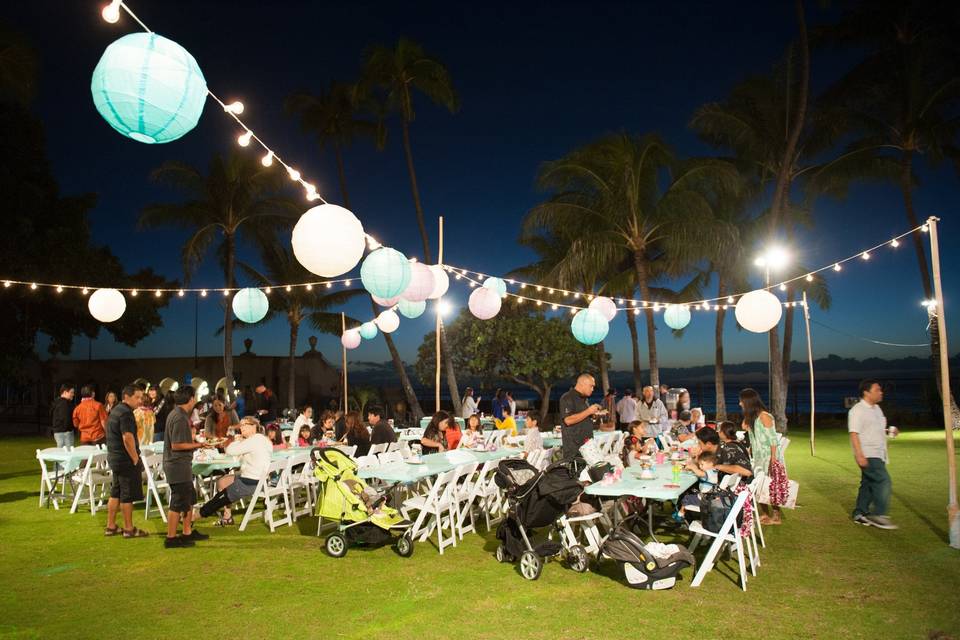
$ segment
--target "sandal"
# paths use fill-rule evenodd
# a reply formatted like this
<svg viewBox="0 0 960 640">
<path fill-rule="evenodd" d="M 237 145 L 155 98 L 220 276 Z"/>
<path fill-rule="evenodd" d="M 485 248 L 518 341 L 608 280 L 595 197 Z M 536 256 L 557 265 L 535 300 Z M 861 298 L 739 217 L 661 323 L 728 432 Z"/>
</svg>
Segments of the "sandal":
<svg viewBox="0 0 960 640">
<path fill-rule="evenodd" d="M 114 527 L 105 527 L 104 532 L 104 537 L 110 537 L 118 535 L 122 530 L 117 526 Z"/>
<path fill-rule="evenodd" d="M 144 538 L 149 536 L 149 533 L 141 529 L 135 527 L 131 530 L 123 530 L 122 533 L 123 538 Z"/>
</svg>

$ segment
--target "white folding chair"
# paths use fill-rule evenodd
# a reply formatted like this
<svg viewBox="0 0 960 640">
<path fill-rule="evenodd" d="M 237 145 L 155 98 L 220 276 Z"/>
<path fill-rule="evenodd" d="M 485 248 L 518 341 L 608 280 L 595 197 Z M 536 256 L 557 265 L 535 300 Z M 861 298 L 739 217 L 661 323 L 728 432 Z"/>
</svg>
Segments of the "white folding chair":
<svg viewBox="0 0 960 640">
<path fill-rule="evenodd" d="M 455 501 L 451 495 L 450 486 L 457 474 L 457 469 L 453 469 L 439 475 L 427 494 L 412 497 L 404 501 L 401 507 L 401 511 L 406 519 L 411 520 L 410 511 L 416 511 L 417 515 L 410 533 L 412 539 L 419 536 L 419 540 L 423 541 L 427 539 L 435 526 L 437 533 L 437 542 L 439 551 L 442 556 L 445 546 L 456 545 L 455 514 Z M 449 529 L 451 535 L 445 540 L 443 534 L 445 529 Z M 430 515 L 430 520 L 426 523 L 426 517 Z"/>
<path fill-rule="evenodd" d="M 297 517 L 303 515 L 309 515 L 311 511 L 313 495 L 312 486 L 317 482 L 312 473 L 312 463 L 309 451 L 303 451 L 290 456 L 287 461 L 287 488 L 289 495 L 290 514 L 293 521 L 296 521 Z M 299 499 L 302 495 L 303 508 L 298 508 Z"/>
<path fill-rule="evenodd" d="M 388 449 L 389 443 L 383 443 L 379 444 L 375 444 L 370 446 L 369 451 L 369 455 L 377 455 L 381 453 L 385 453 Z"/>
<path fill-rule="evenodd" d="M 346 455 L 352 458 L 356 455 L 357 445 L 352 446 L 341 445 L 336 447 Z"/>
<path fill-rule="evenodd" d="M 609 432 L 605 432 L 594 436 L 598 449 L 602 455 L 606 456 L 610 454 L 611 445 L 612 445 L 615 433 Z"/>
<path fill-rule="evenodd" d="M 355 459 L 357 466 L 358 470 L 370 467 L 379 465 L 380 463 L 379 459 L 375 456 L 371 455 L 361 456 Z"/>
<path fill-rule="evenodd" d="M 457 536 L 462 540 L 466 532 L 472 531 L 476 533 L 475 522 L 472 507 L 476 499 L 476 481 L 475 474 L 479 466 L 477 462 L 457 466 L 457 473 L 452 486 L 452 495 L 455 500 L 456 520 L 455 524 Z M 469 516 L 469 524 L 467 521 Z"/>
<path fill-rule="evenodd" d="M 386 452 L 387 450 L 388 454 L 389 452 L 400 451 L 401 447 L 401 442 L 397 441 L 399 442 L 393 442 L 388 444 Z"/>
<path fill-rule="evenodd" d="M 403 462 L 403 457 L 400 451 L 385 452 L 381 453 L 377 456 L 380 464 L 387 464 L 395 462 Z"/>
<path fill-rule="evenodd" d="M 477 478 L 477 502 L 483 512 L 487 531 L 491 531 L 491 526 L 500 520 L 504 510 L 503 492 L 495 483 L 495 475 L 498 465 L 498 461 L 487 461 Z"/>
<path fill-rule="evenodd" d="M 741 589 L 746 591 L 747 577 L 743 545 L 739 528 L 737 524 L 737 518 L 749 496 L 749 492 L 740 492 L 718 533 L 707 531 L 698 520 L 690 524 L 689 530 L 695 534 L 689 549 L 693 553 L 703 537 L 709 537 L 714 539 L 691 584 L 692 587 L 699 587 L 707 573 L 713 569 L 717 557 L 722 547 L 726 544 L 733 544 L 736 550 L 739 568 Z"/>
<path fill-rule="evenodd" d="M 95 515 L 97 508 L 103 504 L 103 499 L 108 493 L 108 488 L 112 481 L 112 476 L 107 466 L 107 453 L 91 446 L 90 452 L 84 465 L 74 474 L 73 479 L 77 486 L 70 512 L 75 513 L 81 501 L 89 503 L 91 515 Z M 87 497 L 83 498 L 85 492 Z"/>
<path fill-rule="evenodd" d="M 244 531 L 249 521 L 253 518 L 263 518 L 273 533 L 278 526 L 285 524 L 293 526 L 287 489 L 289 481 L 289 473 L 286 459 L 278 459 L 271 462 L 267 471 L 258 483 L 254 493 L 251 497 L 239 530 Z M 274 518 L 274 512 L 282 509 L 277 497 L 282 497 L 284 515 L 280 518 Z M 263 511 L 259 512 L 254 511 L 257 504 L 262 498 L 264 504 Z M 275 474 L 279 474 L 279 479 L 275 485 L 270 484 L 270 477 Z"/>
<path fill-rule="evenodd" d="M 758 471 L 754 475 L 752 482 L 750 483 L 751 503 L 753 511 L 753 529 L 751 534 L 754 538 L 754 546 L 756 546 L 756 538 L 759 538 L 760 546 L 766 548 L 765 541 L 762 529 L 762 525 L 759 518 L 760 515 L 756 498 L 757 498 L 766 478 L 766 473 L 762 471 Z"/>
<path fill-rule="evenodd" d="M 145 498 L 145 509 L 144 516 L 145 520 L 149 519 L 152 501 L 154 502 L 163 522 L 167 522 L 166 510 L 160 496 L 160 490 L 166 491 L 169 504 L 170 492 L 169 485 L 163 476 L 162 461 L 162 455 L 144 450 L 141 457 L 143 461 L 147 483 L 147 490 Z"/>
<path fill-rule="evenodd" d="M 54 447 L 42 449 L 36 449 L 36 457 L 41 468 L 40 496 L 38 506 L 42 507 L 47 494 L 55 509 L 59 511 L 59 499 L 66 499 L 65 488 L 68 483 L 67 474 L 61 462 L 50 460 L 47 456 L 67 453 L 67 449 Z"/>
<path fill-rule="evenodd" d="M 506 429 L 501 430 L 500 429 L 484 433 L 484 440 L 486 445 L 494 445 L 498 447 L 503 446 L 504 440 L 510 433 L 510 431 Z"/>
</svg>

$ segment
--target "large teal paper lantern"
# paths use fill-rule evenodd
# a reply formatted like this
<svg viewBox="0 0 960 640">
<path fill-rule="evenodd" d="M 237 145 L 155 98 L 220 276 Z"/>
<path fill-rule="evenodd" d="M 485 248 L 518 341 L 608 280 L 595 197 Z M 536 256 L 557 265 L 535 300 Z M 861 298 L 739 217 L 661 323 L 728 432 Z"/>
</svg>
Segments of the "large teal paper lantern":
<svg viewBox="0 0 960 640">
<path fill-rule="evenodd" d="M 378 330 L 376 324 L 372 321 L 361 324 L 358 330 L 361 337 L 368 340 L 375 338 L 377 336 Z"/>
<path fill-rule="evenodd" d="M 483 287 L 493 290 L 502 298 L 506 296 L 507 287 L 505 282 L 503 279 L 495 277 L 488 277 L 483 283 Z"/>
<path fill-rule="evenodd" d="M 426 306 L 426 301 L 412 302 L 401 298 L 397 305 L 400 313 L 405 317 L 410 319 L 414 319 L 420 316 L 425 312 Z"/>
<path fill-rule="evenodd" d="M 380 298 L 388 299 L 400 295 L 405 291 L 411 280 L 411 267 L 407 259 L 400 251 L 387 247 L 383 247 L 370 253 L 364 260 L 361 267 L 361 280 L 366 290 L 371 294 Z"/>
<path fill-rule="evenodd" d="M 244 288 L 237 292 L 234 297 L 232 302 L 232 306 L 234 313 L 238 319 L 246 323 L 256 323 L 263 319 L 266 315 L 269 309 L 269 305 L 267 297 L 260 289 L 254 288 Z"/>
<path fill-rule="evenodd" d="M 587 308 L 580 311 L 574 316 L 571 326 L 572 332 L 575 338 L 580 342 L 586 345 L 593 345 L 602 341 L 606 336 L 609 330 L 609 323 L 599 310 Z"/>
<path fill-rule="evenodd" d="M 207 87 L 202 73 L 193 56 L 177 43 L 154 33 L 135 33 L 124 36 L 108 46 L 94 70 L 91 85 L 92 96 L 97 112 L 118 132 L 139 142 L 150 144 L 170 142 L 180 138 L 195 127 L 201 115 L 207 95 Z"/>
<path fill-rule="evenodd" d="M 672 304 L 668 305 L 664 313 L 664 320 L 668 327 L 674 330 L 680 330 L 686 327 L 691 322 L 691 313 L 688 306 Z"/>
</svg>

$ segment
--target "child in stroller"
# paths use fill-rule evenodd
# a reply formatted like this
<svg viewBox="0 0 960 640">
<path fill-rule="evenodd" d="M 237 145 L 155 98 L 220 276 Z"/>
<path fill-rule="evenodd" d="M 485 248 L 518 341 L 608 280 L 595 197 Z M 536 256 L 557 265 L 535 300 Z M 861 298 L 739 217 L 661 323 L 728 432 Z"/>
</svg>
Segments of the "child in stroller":
<svg viewBox="0 0 960 640">
<path fill-rule="evenodd" d="M 336 448 L 316 448 L 311 452 L 315 465 L 314 474 L 320 483 L 320 498 L 317 502 L 318 534 L 324 518 L 338 522 L 337 530 L 326 537 L 325 548 L 329 555 L 339 558 L 345 556 L 350 544 L 377 546 L 393 541 L 399 556 L 408 557 L 413 554 L 413 542 L 410 533 L 412 523 L 402 517 L 396 509 L 386 506 L 385 498 L 356 475 L 357 465 L 351 458 Z M 398 531 L 399 537 L 393 538 Z"/>
</svg>

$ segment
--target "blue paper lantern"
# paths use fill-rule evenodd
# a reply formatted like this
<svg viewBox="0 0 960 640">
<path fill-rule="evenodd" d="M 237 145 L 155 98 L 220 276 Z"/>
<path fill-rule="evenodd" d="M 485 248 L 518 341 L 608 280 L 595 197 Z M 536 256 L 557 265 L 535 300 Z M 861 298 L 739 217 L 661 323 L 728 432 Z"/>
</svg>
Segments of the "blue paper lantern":
<svg viewBox="0 0 960 640">
<path fill-rule="evenodd" d="M 238 291 L 235 295 L 232 302 L 232 308 L 237 318 L 246 323 L 254 323 L 258 322 L 264 318 L 269 310 L 269 305 L 267 297 L 264 292 L 257 288 L 245 288 Z"/>
<path fill-rule="evenodd" d="M 686 327 L 691 322 L 691 313 L 689 309 L 686 305 L 680 305 L 672 304 L 667 306 L 664 315 L 664 320 L 667 326 L 674 330 L 680 330 Z"/>
<path fill-rule="evenodd" d="M 207 95 L 207 87 L 202 73 L 193 56 L 178 44 L 154 33 L 136 33 L 124 36 L 108 46 L 93 72 L 91 89 L 94 105 L 102 117 L 118 132 L 136 141 L 149 144 L 170 142 L 180 138 L 195 127 L 201 115 Z"/>
<path fill-rule="evenodd" d="M 359 329 L 359 333 L 362 338 L 369 340 L 374 338 L 377 336 L 378 330 L 376 324 L 371 321 L 370 322 L 366 322 L 360 325 Z"/>
<path fill-rule="evenodd" d="M 602 341 L 608 333 L 609 329 L 609 323 L 599 310 L 587 308 L 580 311 L 574 316 L 571 326 L 572 332 L 575 338 L 580 342 L 586 345 L 593 345 Z"/>
<path fill-rule="evenodd" d="M 361 280 L 366 290 L 374 296 L 387 299 L 400 295 L 405 291 L 411 280 L 411 267 L 407 259 L 400 251 L 387 247 L 382 247 L 369 254 L 364 260 L 361 267 Z"/>
<path fill-rule="evenodd" d="M 488 277 L 483 283 L 483 287 L 493 290 L 502 298 L 506 296 L 507 287 L 503 279 L 495 277 Z"/>
<path fill-rule="evenodd" d="M 412 302 L 401 298 L 398 303 L 398 310 L 403 316 L 410 319 L 414 319 L 420 316 L 425 312 L 426 306 L 426 301 Z"/>
</svg>

